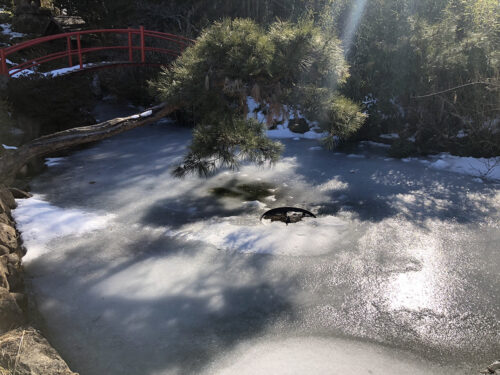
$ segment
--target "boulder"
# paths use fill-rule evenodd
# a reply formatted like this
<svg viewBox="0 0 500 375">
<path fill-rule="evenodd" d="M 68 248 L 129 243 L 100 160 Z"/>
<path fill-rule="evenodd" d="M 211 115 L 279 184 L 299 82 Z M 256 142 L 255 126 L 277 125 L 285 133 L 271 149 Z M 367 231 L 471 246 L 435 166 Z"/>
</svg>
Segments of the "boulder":
<svg viewBox="0 0 500 375">
<path fill-rule="evenodd" d="M 8 290 L 0 287 L 0 335 L 5 333 L 13 329 L 17 328 L 21 326 L 25 323 L 25 319 L 22 311 L 18 305 L 14 297 L 10 294 Z M 3 346 L 0 339 L 0 346 L 3 350 Z"/>
<path fill-rule="evenodd" d="M 0 245 L 2 245 L 13 250 L 11 251 L 13 252 L 17 249 L 18 245 L 18 239 L 17 234 L 15 229 L 9 225 L 2 223 L 0 223 Z"/>
<path fill-rule="evenodd" d="M 2 256 L 1 258 L 0 256 L 0 288 L 4 288 L 8 290 L 10 290 L 10 286 L 8 280 L 9 271 L 8 268 L 8 262 L 7 258 L 4 257 L 6 256 Z"/>
<path fill-rule="evenodd" d="M 2 223 L 11 226 L 13 225 L 12 221 L 7 214 L 8 213 L 3 212 L 1 213 L 0 214 L 0 223 Z"/>
<path fill-rule="evenodd" d="M 12 194 L 14 198 L 19 199 L 24 199 L 31 198 L 33 195 L 29 193 L 19 189 L 15 188 L 9 188 L 9 190 Z"/>
<path fill-rule="evenodd" d="M 49 343 L 37 330 L 30 327 L 25 329 L 20 328 L 10 332 L 0 337 L 0 346 L 2 350 L 0 353 L 0 374 L 3 367 L 7 373 L 14 373 L 18 375 L 78 375 L 70 370 L 68 366 L 53 347 Z"/>
<path fill-rule="evenodd" d="M 0 245 L 0 256 L 5 255 L 10 253 L 10 249 L 2 245 Z"/>
<path fill-rule="evenodd" d="M 15 264 L 9 263 L 7 265 L 8 272 L 7 279 L 11 292 L 22 292 L 24 289 L 24 273 L 22 270 L 20 263 Z M 16 255 L 15 253 L 11 255 Z"/>
<path fill-rule="evenodd" d="M 11 210 L 9 206 L 0 198 L 0 214 L 6 214 L 9 218 L 11 214 Z"/>
<path fill-rule="evenodd" d="M 310 128 L 306 120 L 302 118 L 298 118 L 300 119 L 293 119 L 289 120 L 289 122 L 288 126 L 289 130 L 296 133 L 300 133 L 302 134 L 307 132 L 311 129 Z"/>
<path fill-rule="evenodd" d="M 0 186 L 0 201 L 3 201 L 5 205 L 12 209 L 16 208 L 16 204 L 15 199 L 11 192 L 5 186 L 1 185 Z"/>
</svg>

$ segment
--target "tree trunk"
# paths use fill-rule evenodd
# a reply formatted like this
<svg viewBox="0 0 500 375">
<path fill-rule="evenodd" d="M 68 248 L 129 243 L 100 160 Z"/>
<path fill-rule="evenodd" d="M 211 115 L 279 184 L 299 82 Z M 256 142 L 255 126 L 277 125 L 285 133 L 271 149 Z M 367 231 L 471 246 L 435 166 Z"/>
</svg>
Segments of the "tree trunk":
<svg viewBox="0 0 500 375">
<path fill-rule="evenodd" d="M 0 181 L 7 186 L 13 182 L 16 174 L 25 164 L 33 158 L 45 155 L 79 145 L 104 139 L 119 134 L 128 130 L 153 123 L 175 111 L 178 107 L 170 106 L 164 103 L 143 112 L 146 113 L 151 111 L 151 115 L 146 116 L 138 114 L 127 117 L 114 119 L 93 125 L 75 128 L 59 132 L 36 139 L 14 150 L 3 150 L 4 152 L 0 154 Z"/>
</svg>

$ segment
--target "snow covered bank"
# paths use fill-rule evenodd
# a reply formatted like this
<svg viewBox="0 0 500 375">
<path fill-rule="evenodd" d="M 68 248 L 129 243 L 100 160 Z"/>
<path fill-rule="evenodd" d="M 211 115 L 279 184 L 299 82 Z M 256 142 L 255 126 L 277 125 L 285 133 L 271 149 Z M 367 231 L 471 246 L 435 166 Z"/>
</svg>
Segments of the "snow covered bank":
<svg viewBox="0 0 500 375">
<path fill-rule="evenodd" d="M 27 254 L 23 259 L 24 263 L 39 257 L 41 255 L 50 251 L 48 244 L 55 238 L 73 235 L 79 236 L 92 231 L 105 228 L 113 215 L 99 215 L 82 211 L 77 209 L 65 209 L 54 206 L 43 200 L 43 196 L 37 195 L 29 199 L 21 199 L 17 200 L 18 206 L 13 212 L 14 217 L 22 234 L 23 241 L 28 250 Z"/>
<path fill-rule="evenodd" d="M 493 180 L 500 181 L 500 157 L 492 158 L 485 158 L 463 157 L 451 155 L 447 153 L 440 153 L 442 154 L 430 157 L 436 161 L 430 163 L 429 166 L 434 169 L 451 171 L 462 174 Z"/>
</svg>

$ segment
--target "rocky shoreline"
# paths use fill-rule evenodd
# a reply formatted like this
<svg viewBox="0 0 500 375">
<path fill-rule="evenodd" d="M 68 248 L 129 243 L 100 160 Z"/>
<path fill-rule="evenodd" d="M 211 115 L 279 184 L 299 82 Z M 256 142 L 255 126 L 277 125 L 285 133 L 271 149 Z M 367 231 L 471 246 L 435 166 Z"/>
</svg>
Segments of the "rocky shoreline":
<svg viewBox="0 0 500 375">
<path fill-rule="evenodd" d="M 33 375 L 37 374 L 52 375 L 75 375 L 57 352 L 36 328 L 32 327 L 28 314 L 28 299 L 25 289 L 24 273 L 22 265 L 22 258 L 25 254 L 25 250 L 10 211 L 16 207 L 15 197 L 20 198 L 26 198 L 30 196 L 17 189 L 9 189 L 0 184 L 0 375 Z"/>
</svg>

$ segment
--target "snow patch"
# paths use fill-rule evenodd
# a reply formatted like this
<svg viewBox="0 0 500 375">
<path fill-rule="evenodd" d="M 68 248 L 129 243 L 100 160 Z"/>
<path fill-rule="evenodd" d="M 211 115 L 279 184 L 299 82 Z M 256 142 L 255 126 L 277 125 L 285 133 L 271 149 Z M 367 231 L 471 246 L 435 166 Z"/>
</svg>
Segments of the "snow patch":
<svg viewBox="0 0 500 375">
<path fill-rule="evenodd" d="M 367 145 L 375 147 L 388 148 L 392 147 L 391 146 L 391 145 L 383 143 L 371 141 L 361 141 L 360 143 L 363 145 Z"/>
<path fill-rule="evenodd" d="M 151 111 L 153 110 L 149 110 L 149 111 L 144 112 L 140 114 L 138 114 L 131 116 L 132 119 L 136 119 L 143 118 L 151 116 L 153 112 Z"/>
<path fill-rule="evenodd" d="M 296 139 L 294 140 L 301 139 L 321 139 L 326 137 L 328 133 L 319 133 L 313 130 L 307 132 L 302 134 L 293 132 L 289 129 L 287 125 L 278 125 L 276 129 L 270 130 L 267 131 L 267 137 L 274 139 Z"/>
<path fill-rule="evenodd" d="M 49 77 L 55 77 L 63 75 L 80 69 L 80 65 L 75 65 L 75 66 L 58 69 L 53 70 L 48 72 L 40 73 L 42 76 Z M 25 76 L 28 76 L 39 72 L 33 69 L 24 69 L 15 73 L 10 77 L 17 78 Z M 83 68 L 93 67 L 91 66 L 106 64 L 105 61 L 101 63 L 91 63 L 83 64 Z"/>
<path fill-rule="evenodd" d="M 383 134 L 379 135 L 380 138 L 385 139 L 399 139 L 399 134 L 395 133 L 392 133 L 388 134 Z"/>
<path fill-rule="evenodd" d="M 366 156 L 362 154 L 348 154 L 347 157 L 350 158 L 355 158 L 362 159 L 366 158 Z"/>
<path fill-rule="evenodd" d="M 14 150 L 18 148 L 14 146 L 10 146 L 3 144 L 2 145 L 4 149 L 7 149 Z"/>
<path fill-rule="evenodd" d="M 77 209 L 66 209 L 55 206 L 43 200 L 43 196 L 35 195 L 29 199 L 17 199 L 18 207 L 13 211 L 13 215 L 16 221 L 25 245 L 28 251 L 23 260 L 28 262 L 50 251 L 48 245 L 53 239 L 73 235 L 79 236 L 92 231 L 105 228 L 113 215 L 98 215 Z"/>
<path fill-rule="evenodd" d="M 11 38 L 17 38 L 24 37 L 25 35 L 25 34 L 17 32 L 12 31 L 12 27 L 11 24 L 3 23 L 5 24 L 0 24 L 0 25 L 3 30 L 2 31 L 1 30 L 2 34 L 7 35 Z"/>
<path fill-rule="evenodd" d="M 332 338 L 308 336 L 310 337 L 290 337 L 284 338 L 266 337 L 237 345 L 226 355 L 212 365 L 208 372 L 209 374 L 228 375 L 253 375 L 257 374 L 264 375 L 335 374 L 378 374 L 421 375 L 431 374 L 440 375 L 446 374 L 450 371 L 407 354 L 403 355 L 396 351 L 366 343 Z"/>
<path fill-rule="evenodd" d="M 276 129 L 268 130 L 266 135 L 270 138 L 275 139 L 292 139 L 296 140 L 303 139 L 320 139 L 325 138 L 328 134 L 320 131 L 320 129 L 317 123 L 309 121 L 297 110 L 292 110 L 289 106 L 284 106 L 285 114 L 281 114 L 278 118 L 275 118 L 276 122 L 281 120 L 282 124 L 277 125 Z M 266 115 L 260 110 L 259 112 L 260 105 L 251 97 L 247 97 L 247 105 L 249 112 L 246 118 L 253 118 L 262 123 L 266 123 Z M 308 123 L 311 130 L 302 134 L 293 132 L 288 128 L 289 120 L 294 119 L 295 117 L 304 119 Z"/>
<path fill-rule="evenodd" d="M 485 158 L 463 157 L 451 155 L 447 153 L 442 153 L 433 157 L 436 161 L 429 163 L 430 168 L 441 170 L 446 169 L 446 170 L 462 174 L 494 180 L 500 181 L 500 157 L 489 158 Z"/>
<path fill-rule="evenodd" d="M 53 158 L 46 158 L 45 161 L 45 165 L 48 167 L 50 167 L 58 165 L 62 163 L 65 159 L 66 158 L 59 157 L 55 157 Z"/>
<path fill-rule="evenodd" d="M 297 256 L 318 256 L 329 252 L 343 244 L 342 238 L 349 227 L 348 223 L 334 216 L 326 216 L 315 219 L 307 218 L 300 222 L 288 225 L 281 222 L 270 222 L 266 220 L 256 225 L 238 225 L 238 217 L 218 218 L 186 225 L 178 230 L 167 230 L 166 235 L 181 238 L 185 240 L 206 242 L 220 249 L 250 253 L 263 253 L 276 255 Z"/>
</svg>

